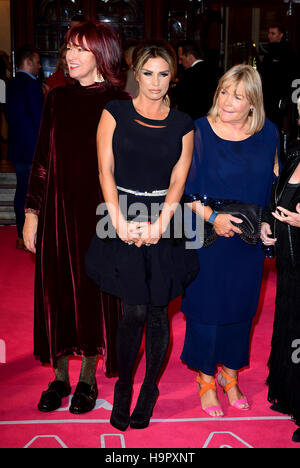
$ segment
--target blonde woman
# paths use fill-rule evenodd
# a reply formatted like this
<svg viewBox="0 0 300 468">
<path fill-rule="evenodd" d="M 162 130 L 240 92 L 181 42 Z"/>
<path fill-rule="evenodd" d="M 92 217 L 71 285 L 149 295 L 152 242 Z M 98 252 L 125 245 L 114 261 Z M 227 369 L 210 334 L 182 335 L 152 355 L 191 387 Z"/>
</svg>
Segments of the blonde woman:
<svg viewBox="0 0 300 468">
<path fill-rule="evenodd" d="M 186 193 L 193 211 L 212 224 L 219 237 L 213 245 L 197 250 L 201 268 L 198 277 L 187 289 L 182 309 L 187 318 L 186 335 L 182 358 L 189 366 L 199 371 L 197 381 L 200 393 L 202 409 L 212 417 L 224 416 L 217 394 L 214 375 L 218 364 L 222 365 L 217 381 L 227 394 L 230 405 L 237 409 L 244 410 L 249 409 L 249 402 L 238 386 L 238 370 L 249 364 L 249 340 L 253 317 L 255 316 L 259 298 L 264 259 L 264 255 L 260 245 L 255 246 L 245 243 L 240 237 L 240 218 L 225 214 L 217 214 L 214 210 L 215 206 L 228 200 L 260 205 L 263 209 L 269 201 L 273 179 L 273 170 L 279 143 L 278 131 L 274 125 L 265 118 L 261 82 L 259 75 L 252 67 L 245 65 L 237 65 L 231 69 L 221 78 L 215 94 L 212 107 L 208 115 L 196 121 L 194 157 L 186 186 Z"/>
<path fill-rule="evenodd" d="M 119 378 L 115 386 L 113 410 L 110 423 L 120 430 L 126 430 L 129 424 L 133 428 L 140 429 L 148 426 L 158 394 L 157 381 L 168 349 L 169 337 L 168 303 L 174 298 L 181 295 L 187 285 L 198 273 L 198 261 L 196 251 L 185 249 L 184 238 L 174 238 L 172 227 L 168 236 L 163 238 L 173 220 L 173 215 L 182 197 L 192 158 L 193 149 L 194 123 L 188 115 L 170 108 L 167 96 L 170 82 L 176 71 L 176 57 L 173 50 L 167 43 L 160 41 L 142 42 L 134 51 L 133 64 L 140 91 L 137 98 L 127 102 L 111 101 L 103 112 L 98 131 L 98 156 L 101 187 L 113 227 L 118 235 L 105 238 L 95 237 L 87 256 L 87 271 L 99 285 L 101 290 L 123 299 L 123 316 L 118 328 L 117 347 Z M 145 324 L 146 328 L 146 373 L 134 411 L 130 416 L 133 372 L 135 363 L 140 347 Z M 129 213 L 138 202 L 141 215 L 131 222 Z M 120 202 L 125 199 L 128 212 Z"/>
</svg>

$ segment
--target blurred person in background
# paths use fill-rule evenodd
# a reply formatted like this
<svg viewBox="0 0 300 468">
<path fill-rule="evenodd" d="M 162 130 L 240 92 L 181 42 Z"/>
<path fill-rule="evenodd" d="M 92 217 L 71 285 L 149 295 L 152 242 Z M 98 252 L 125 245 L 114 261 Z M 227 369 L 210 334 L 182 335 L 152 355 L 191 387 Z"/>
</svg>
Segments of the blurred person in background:
<svg viewBox="0 0 300 468">
<path fill-rule="evenodd" d="M 8 125 L 8 159 L 14 163 L 16 173 L 17 181 L 14 203 L 14 207 L 16 216 L 17 232 L 16 248 L 24 249 L 23 233 L 22 233 L 25 220 L 24 208 L 30 173 L 35 149 L 39 131 L 44 100 L 43 90 L 40 82 L 37 78 L 41 70 L 40 57 L 38 52 L 35 48 L 25 45 L 19 49 L 16 55 L 17 72 L 15 77 L 7 82 L 6 91 L 6 99 L 5 114 Z"/>
</svg>

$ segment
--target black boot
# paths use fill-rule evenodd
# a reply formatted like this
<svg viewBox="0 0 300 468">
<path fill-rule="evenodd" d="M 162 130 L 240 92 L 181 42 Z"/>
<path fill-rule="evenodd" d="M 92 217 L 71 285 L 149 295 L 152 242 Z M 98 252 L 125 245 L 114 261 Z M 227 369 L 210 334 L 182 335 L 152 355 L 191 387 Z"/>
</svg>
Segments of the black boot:
<svg viewBox="0 0 300 468">
<path fill-rule="evenodd" d="M 270 406 L 271 411 L 272 410 L 278 412 L 282 414 L 289 414 L 289 411 L 282 406 L 281 406 L 276 402 L 274 403 Z"/>
<path fill-rule="evenodd" d="M 118 328 L 117 337 L 117 356 L 119 375 L 119 379 L 115 386 L 113 408 L 110 421 L 113 426 L 122 431 L 126 430 L 130 422 L 130 408 L 132 393 L 132 376 L 135 363 L 141 344 L 147 311 L 147 306 L 139 305 L 134 306 L 123 304 L 123 316 Z"/>
<path fill-rule="evenodd" d="M 169 343 L 170 331 L 168 315 L 168 307 L 155 307 L 151 306 L 148 311 L 146 333 L 146 373 L 136 406 L 130 418 L 130 427 L 137 429 L 141 429 L 145 428 L 149 425 L 155 404 L 159 394 L 157 383 L 158 377 L 164 362 L 168 348 Z"/>
<path fill-rule="evenodd" d="M 125 431 L 129 425 L 130 421 L 130 408 L 132 393 L 132 385 L 123 385 L 117 380 L 114 391 L 114 397 L 113 408 L 110 420 L 111 425 L 121 431 Z"/>
<path fill-rule="evenodd" d="M 143 429 L 149 426 L 150 420 L 152 416 L 154 407 L 159 394 L 159 391 L 156 385 L 153 388 L 153 385 L 148 385 L 144 383 L 142 386 L 136 406 L 130 418 L 130 427 L 137 429 Z"/>
<path fill-rule="evenodd" d="M 298 429 L 293 433 L 292 440 L 293 442 L 300 443 L 300 427 L 298 427 Z"/>
<path fill-rule="evenodd" d="M 295 422 L 298 427 L 294 433 L 293 432 L 292 440 L 293 442 L 300 443 L 300 421 L 296 420 L 298 421 L 295 421 Z"/>
</svg>

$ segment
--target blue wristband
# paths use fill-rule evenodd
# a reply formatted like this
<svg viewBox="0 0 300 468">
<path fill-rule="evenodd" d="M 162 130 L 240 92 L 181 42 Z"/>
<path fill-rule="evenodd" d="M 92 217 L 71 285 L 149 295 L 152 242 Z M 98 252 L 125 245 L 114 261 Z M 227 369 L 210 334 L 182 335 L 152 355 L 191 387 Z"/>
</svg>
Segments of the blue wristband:
<svg viewBox="0 0 300 468">
<path fill-rule="evenodd" d="M 209 223 L 212 224 L 213 224 L 215 220 L 218 215 L 218 213 L 214 211 L 213 211 L 211 215 L 208 220 Z"/>
</svg>

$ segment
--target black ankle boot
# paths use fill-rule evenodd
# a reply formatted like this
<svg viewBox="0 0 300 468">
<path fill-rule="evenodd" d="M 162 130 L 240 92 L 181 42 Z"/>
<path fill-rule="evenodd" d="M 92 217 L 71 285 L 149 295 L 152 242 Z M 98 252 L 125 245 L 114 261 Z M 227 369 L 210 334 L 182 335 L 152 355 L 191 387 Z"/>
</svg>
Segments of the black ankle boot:
<svg viewBox="0 0 300 468">
<path fill-rule="evenodd" d="M 130 427 L 137 429 L 143 429 L 148 427 L 153 411 L 159 392 L 157 386 L 153 385 L 143 384 L 142 386 L 136 406 L 130 418 Z"/>
<path fill-rule="evenodd" d="M 289 414 L 289 411 L 287 409 L 275 402 L 276 403 L 273 403 L 270 407 L 271 410 L 278 412 L 282 414 Z"/>
<path fill-rule="evenodd" d="M 298 427 L 293 434 L 292 439 L 293 442 L 300 443 L 300 423 L 297 419 L 296 424 Z"/>
<path fill-rule="evenodd" d="M 111 425 L 121 431 L 125 431 L 128 427 L 130 422 L 130 408 L 132 393 L 132 384 L 121 384 L 120 381 L 117 381 L 114 391 L 114 397 L 113 408 L 110 420 Z"/>
</svg>

